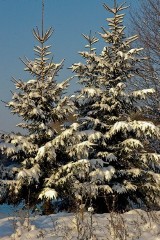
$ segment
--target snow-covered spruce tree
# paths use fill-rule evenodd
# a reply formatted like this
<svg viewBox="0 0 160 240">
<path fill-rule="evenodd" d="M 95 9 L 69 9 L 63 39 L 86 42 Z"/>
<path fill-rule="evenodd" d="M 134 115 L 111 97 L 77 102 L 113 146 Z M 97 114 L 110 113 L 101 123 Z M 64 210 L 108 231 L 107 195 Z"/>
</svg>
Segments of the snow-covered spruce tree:
<svg viewBox="0 0 160 240">
<path fill-rule="evenodd" d="M 69 97 L 64 96 L 66 90 L 69 84 L 69 79 L 59 83 L 55 80 L 58 74 L 63 65 L 63 61 L 57 64 L 47 57 L 51 54 L 50 47 L 45 44 L 52 34 L 52 27 L 44 33 L 42 24 L 42 33 L 37 29 L 33 30 L 33 34 L 39 44 L 34 49 L 36 56 L 35 60 L 31 61 L 27 59 L 23 61 L 26 67 L 25 70 L 31 74 L 32 78 L 26 82 L 14 79 L 14 83 L 17 90 L 12 97 L 12 101 L 7 102 L 7 106 L 13 114 L 16 114 L 22 118 L 23 122 L 18 124 L 17 126 L 27 130 L 27 134 L 18 134 L 14 133 L 10 134 L 4 134 L 4 139 L 7 144 L 2 147 L 2 150 L 13 163 L 1 175 L 0 186 L 0 201 L 14 202 L 15 203 L 24 200 L 28 201 L 28 196 L 30 203 L 36 204 L 40 198 L 40 194 L 46 178 L 49 178 L 55 168 L 65 162 L 65 156 L 59 142 L 55 145 L 50 147 L 46 153 L 44 145 L 48 142 L 54 139 L 59 133 L 51 126 L 58 121 L 63 122 L 73 110 L 73 104 Z M 50 197 L 56 193 L 46 189 L 45 194 Z"/>
<path fill-rule="evenodd" d="M 76 102 L 78 110 L 77 117 L 77 122 L 73 124 L 60 135 L 56 140 L 64 141 L 67 148 L 67 152 L 72 160 L 54 171 L 50 178 L 46 182 L 46 188 L 50 188 L 56 191 L 60 190 L 59 197 L 65 196 L 76 202 L 85 203 L 87 205 L 93 204 L 96 211 L 114 211 L 124 210 L 136 204 L 143 204 L 148 207 L 151 202 L 155 207 L 159 205 L 158 199 L 160 195 L 160 157 L 151 144 L 152 140 L 160 137 L 159 129 L 152 122 L 139 120 L 135 120 L 133 113 L 142 112 L 145 108 L 143 101 L 148 95 L 153 93 L 154 89 L 145 89 L 129 92 L 127 85 L 137 72 L 137 62 L 140 61 L 139 52 L 143 49 L 131 48 L 131 43 L 137 39 L 138 36 L 126 37 L 124 32 L 123 19 L 124 15 L 120 12 L 127 8 L 123 4 L 119 6 L 116 3 L 113 9 L 104 4 L 105 9 L 111 13 L 114 17 L 108 19 L 109 31 L 103 28 L 103 33 L 99 35 L 104 39 L 106 45 L 99 56 L 92 45 L 98 40 L 94 37 L 88 36 L 84 36 L 88 42 L 89 51 L 79 53 L 87 62 L 73 64 L 72 69 L 78 77 L 79 81 L 82 85 L 82 89 L 76 97 Z M 55 145 L 55 139 L 49 143 Z"/>
</svg>

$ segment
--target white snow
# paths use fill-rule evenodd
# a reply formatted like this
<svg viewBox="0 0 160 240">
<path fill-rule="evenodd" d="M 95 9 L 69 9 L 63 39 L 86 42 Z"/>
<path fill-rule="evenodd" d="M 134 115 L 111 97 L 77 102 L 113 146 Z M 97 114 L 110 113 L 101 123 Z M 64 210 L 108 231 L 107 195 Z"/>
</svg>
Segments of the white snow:
<svg viewBox="0 0 160 240">
<path fill-rule="evenodd" d="M 25 240 L 30 239 L 34 240 L 38 239 L 53 240 L 60 240 L 64 239 L 73 240 L 81 239 L 96 240 L 116 239 L 137 240 L 160 240 L 160 211 L 154 212 L 146 212 L 142 210 L 134 210 L 121 214 L 112 213 L 100 214 L 93 214 L 92 216 L 93 208 L 92 211 L 84 212 L 79 212 L 78 214 L 68 213 L 64 212 L 47 216 L 30 216 L 28 220 L 25 212 L 21 212 L 21 216 L 17 217 L 11 216 L 6 216 L 8 215 L 0 212 L 0 240 Z M 78 226 L 80 230 L 79 233 L 79 237 L 83 237 L 78 239 Z"/>
<path fill-rule="evenodd" d="M 132 92 L 131 95 L 132 96 L 136 98 L 142 99 L 146 99 L 146 97 L 150 94 L 156 93 L 155 92 L 155 90 L 153 89 L 144 89 L 140 90 L 137 90 Z"/>
<path fill-rule="evenodd" d="M 31 179 L 35 179 L 36 182 L 40 181 L 39 180 L 40 173 L 40 169 L 38 164 L 35 164 L 32 168 L 28 169 L 24 169 L 20 170 L 18 174 L 17 175 L 17 179 L 28 178 L 31 180 Z"/>
<path fill-rule="evenodd" d="M 105 180 L 109 181 L 111 179 L 115 172 L 115 168 L 113 166 L 109 166 L 105 168 L 103 168 L 104 176 L 105 176 Z"/>
<path fill-rule="evenodd" d="M 36 159 L 37 159 L 41 158 L 45 156 L 46 150 L 45 146 L 43 146 L 39 148 L 38 153 Z"/>
<path fill-rule="evenodd" d="M 58 194 L 57 193 L 54 189 L 46 188 L 41 192 L 40 196 L 39 194 L 39 199 L 47 198 L 48 199 L 56 199 Z"/>
</svg>

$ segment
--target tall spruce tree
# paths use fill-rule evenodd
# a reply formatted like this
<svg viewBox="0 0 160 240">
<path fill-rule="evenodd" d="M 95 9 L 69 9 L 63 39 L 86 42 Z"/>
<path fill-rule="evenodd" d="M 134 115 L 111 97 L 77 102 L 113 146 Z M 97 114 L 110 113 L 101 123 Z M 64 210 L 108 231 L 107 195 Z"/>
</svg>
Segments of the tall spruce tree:
<svg viewBox="0 0 160 240">
<path fill-rule="evenodd" d="M 56 145 L 50 147 L 46 153 L 44 145 L 48 142 L 56 138 L 59 133 L 53 128 L 53 124 L 60 120 L 62 123 L 73 110 L 73 104 L 69 97 L 64 96 L 66 90 L 69 84 L 69 79 L 59 83 L 56 80 L 58 74 L 63 65 L 63 61 L 57 64 L 47 57 L 51 54 L 49 45 L 44 45 L 52 35 L 52 28 L 44 32 L 43 21 L 43 15 L 42 16 L 42 33 L 39 29 L 33 30 L 33 34 L 39 44 L 34 47 L 36 58 L 32 61 L 27 59 L 23 61 L 26 67 L 25 70 L 31 74 L 32 78 L 27 81 L 18 80 L 14 79 L 14 83 L 17 91 L 13 93 L 12 100 L 7 103 L 7 106 L 13 114 L 16 114 L 22 118 L 23 122 L 18 124 L 17 126 L 27 130 L 27 134 L 18 134 L 14 133 L 8 134 L 4 134 L 5 145 L 1 147 L 2 151 L 12 161 L 12 165 L 10 165 L 2 171 L 0 183 L 1 187 L 0 192 L 0 198 L 1 202 L 6 201 L 15 203 L 24 200 L 28 201 L 28 197 L 30 198 L 30 202 L 35 203 L 39 201 L 41 191 L 45 182 L 46 178 L 50 177 L 53 171 L 65 161 L 65 157 L 58 141 Z M 45 195 L 49 198 L 55 197 L 55 191 L 47 189 L 46 188 Z M 42 15 L 44 12 L 44 2 L 42 2 Z"/>
<path fill-rule="evenodd" d="M 106 44 L 100 55 L 96 54 L 96 50 L 92 45 L 98 41 L 95 37 L 83 35 L 88 43 L 89 51 L 79 53 L 85 59 L 86 63 L 79 63 L 73 64 L 72 69 L 78 78 L 82 88 L 75 101 L 78 109 L 77 118 L 77 122 L 71 125 L 70 128 L 65 130 L 59 138 L 64 141 L 67 148 L 67 153 L 71 157 L 71 161 L 57 169 L 46 182 L 46 188 L 51 187 L 57 192 L 60 188 L 59 197 L 67 196 L 75 202 L 81 202 L 87 205 L 93 204 L 96 210 L 100 212 L 125 210 L 135 204 L 141 204 L 147 206 L 152 202 L 157 206 L 159 205 L 158 199 L 160 195 L 160 156 L 151 144 L 153 138 L 159 138 L 160 135 L 159 130 L 152 122 L 139 120 L 134 120 L 134 113 L 145 110 L 145 106 L 143 100 L 150 94 L 154 93 L 154 89 L 143 89 L 130 92 L 128 90 L 127 85 L 137 72 L 137 62 L 141 61 L 138 53 L 143 49 L 131 48 L 131 44 L 137 39 L 137 36 L 125 37 L 123 22 L 124 15 L 122 11 L 127 8 L 124 4 L 118 6 L 115 0 L 115 4 L 112 9 L 104 3 L 104 8 L 114 17 L 108 18 L 109 31 L 103 28 L 103 33 L 100 34 Z M 54 146 L 55 140 L 49 142 Z"/>
</svg>

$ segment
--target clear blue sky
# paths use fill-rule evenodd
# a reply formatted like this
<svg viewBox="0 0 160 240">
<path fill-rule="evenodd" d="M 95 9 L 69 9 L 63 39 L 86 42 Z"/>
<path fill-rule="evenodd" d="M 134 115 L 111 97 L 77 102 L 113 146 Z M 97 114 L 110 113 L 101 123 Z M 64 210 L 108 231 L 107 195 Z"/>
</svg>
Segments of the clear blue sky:
<svg viewBox="0 0 160 240">
<path fill-rule="evenodd" d="M 115 2 L 112 0 L 45 0 L 45 29 L 52 26 L 55 30 L 53 35 L 49 42 L 52 46 L 52 51 L 54 55 L 54 62 L 58 62 L 65 58 L 65 64 L 63 69 L 60 74 L 59 80 L 63 80 L 72 75 L 71 71 L 67 70 L 67 69 L 72 63 L 82 61 L 77 52 L 84 49 L 85 42 L 80 33 L 88 34 L 91 29 L 94 32 L 101 32 L 101 26 L 108 27 L 105 20 L 109 15 L 102 5 L 104 2 L 111 5 Z M 12 76 L 17 79 L 21 78 L 25 81 L 31 79 L 32 77 L 23 71 L 24 66 L 18 58 L 26 56 L 30 59 L 34 58 L 33 48 L 36 42 L 32 34 L 32 29 L 37 26 L 41 27 L 41 0 L 0 0 L 0 31 L 1 29 L 0 38 L 0 99 L 6 101 L 12 100 L 10 90 L 15 91 L 14 85 L 11 81 Z M 0 129 L 8 132 L 19 130 L 14 126 L 22 120 L 12 115 L 8 109 L 0 101 Z M 69 93 L 73 93 L 77 86 L 75 80 L 73 80 L 69 89 Z M 131 4 L 131 0 L 126 0 L 127 4 Z M 125 19 L 128 20 L 128 14 Z"/>
</svg>

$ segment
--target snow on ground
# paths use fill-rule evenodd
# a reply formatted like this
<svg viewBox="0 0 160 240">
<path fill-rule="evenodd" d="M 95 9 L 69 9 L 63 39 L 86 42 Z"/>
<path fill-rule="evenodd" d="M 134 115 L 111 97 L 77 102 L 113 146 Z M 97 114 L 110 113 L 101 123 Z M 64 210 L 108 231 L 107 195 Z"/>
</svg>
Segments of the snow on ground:
<svg viewBox="0 0 160 240">
<path fill-rule="evenodd" d="M 118 240 L 122 239 L 127 240 L 160 240 L 160 212 L 153 212 L 147 213 L 141 210 L 133 210 L 120 215 L 114 213 L 110 214 L 93 214 L 93 218 L 91 213 L 78 213 L 80 214 L 63 213 L 54 214 L 47 216 L 31 216 L 28 221 L 26 214 L 26 212 L 22 211 L 18 215 L 17 213 L 18 218 L 13 216 L 7 216 L 7 214 L 0 212 L 0 240 L 33 240 L 37 239 L 54 240 L 74 240 L 78 239 L 85 240 Z"/>
</svg>

